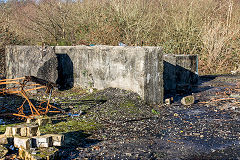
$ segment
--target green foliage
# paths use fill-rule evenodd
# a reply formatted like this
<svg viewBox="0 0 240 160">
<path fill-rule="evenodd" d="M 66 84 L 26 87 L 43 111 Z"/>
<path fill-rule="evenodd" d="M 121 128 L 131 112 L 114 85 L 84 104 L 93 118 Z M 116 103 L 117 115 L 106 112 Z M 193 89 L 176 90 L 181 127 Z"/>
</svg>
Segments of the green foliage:
<svg viewBox="0 0 240 160">
<path fill-rule="evenodd" d="M 158 115 L 156 114 L 160 114 L 160 113 L 153 109 L 152 108 L 152 113 Z"/>
</svg>

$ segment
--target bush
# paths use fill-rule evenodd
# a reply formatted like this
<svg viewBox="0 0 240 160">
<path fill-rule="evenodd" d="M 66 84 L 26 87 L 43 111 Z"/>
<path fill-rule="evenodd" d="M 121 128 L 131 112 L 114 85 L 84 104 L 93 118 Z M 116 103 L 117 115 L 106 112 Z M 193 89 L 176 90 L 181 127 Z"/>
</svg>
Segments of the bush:
<svg viewBox="0 0 240 160">
<path fill-rule="evenodd" d="M 157 46 L 162 46 L 165 53 L 182 54 L 199 54 L 199 64 L 200 74 L 209 74 L 226 73 L 239 67 L 239 62 L 240 56 L 239 51 L 240 45 L 240 23 L 239 19 L 240 13 L 240 2 L 237 0 L 219 1 L 213 0 L 149 0 L 88 0 L 78 1 L 42 0 L 37 2 L 31 1 L 15 2 L 13 1 L 5 3 L 14 11 L 9 13 L 9 18 L 11 22 L 9 29 L 21 40 L 20 43 L 37 44 L 45 43 L 51 45 L 78 45 L 82 44 L 86 45 L 93 44 L 116 45 L 120 42 L 132 46 L 142 45 Z"/>
</svg>

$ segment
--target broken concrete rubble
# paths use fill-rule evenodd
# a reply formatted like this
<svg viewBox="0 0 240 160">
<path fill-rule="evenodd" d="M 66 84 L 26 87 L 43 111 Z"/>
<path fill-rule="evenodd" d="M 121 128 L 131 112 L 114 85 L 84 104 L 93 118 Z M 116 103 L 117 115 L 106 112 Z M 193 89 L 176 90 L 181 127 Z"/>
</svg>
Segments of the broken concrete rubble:
<svg viewBox="0 0 240 160">
<path fill-rule="evenodd" d="M 194 104 L 195 100 L 196 99 L 192 96 L 185 96 L 187 97 L 183 97 L 181 100 L 181 103 L 184 105 L 190 105 Z"/>
<path fill-rule="evenodd" d="M 58 158 L 59 160 L 58 149 L 54 147 L 50 147 L 48 148 L 39 148 L 35 149 L 31 148 L 32 149 L 27 150 L 20 148 L 19 151 L 19 158 L 27 160 L 58 160 Z"/>
<path fill-rule="evenodd" d="M 4 158 L 8 152 L 8 149 L 2 145 L 0 145 L 0 159 Z"/>
<path fill-rule="evenodd" d="M 58 150 L 54 147 L 56 146 L 61 147 L 64 143 L 64 135 L 60 134 L 50 134 L 40 135 L 39 132 L 39 126 L 34 123 L 27 123 L 25 124 L 8 127 L 6 129 L 5 134 L 1 135 L 0 136 L 0 144 L 2 144 L 7 145 L 5 144 L 12 145 L 13 143 L 14 147 L 15 147 L 19 149 L 19 154 L 20 158 L 33 160 L 34 159 L 56 159 Z M 38 119 L 36 117 L 35 122 L 38 122 Z M 47 117 L 46 117 L 45 119 L 51 119 Z M 39 119 L 43 119 L 40 116 Z M 39 123 L 42 124 L 44 123 Z"/>
<path fill-rule="evenodd" d="M 13 144 L 13 137 L 7 137 L 7 136 L 3 134 L 1 135 L 0 136 L 0 145 L 9 144 Z"/>
</svg>

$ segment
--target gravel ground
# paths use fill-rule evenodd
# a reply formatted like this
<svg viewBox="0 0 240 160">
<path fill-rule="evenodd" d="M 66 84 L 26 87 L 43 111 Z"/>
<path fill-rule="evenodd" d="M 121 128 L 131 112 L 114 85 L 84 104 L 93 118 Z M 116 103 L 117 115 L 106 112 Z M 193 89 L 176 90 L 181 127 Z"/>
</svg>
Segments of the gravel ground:
<svg viewBox="0 0 240 160">
<path fill-rule="evenodd" d="M 192 94 L 196 99 L 195 104 L 188 106 L 181 105 L 180 100 L 184 95 L 176 95 L 174 103 L 170 105 L 154 106 L 149 106 L 140 100 L 138 95 L 130 92 L 111 88 L 98 92 L 93 95 L 96 99 L 99 97 L 105 97 L 106 101 L 100 104 L 93 105 L 89 110 L 91 114 L 76 118 L 88 118 L 93 117 L 102 124 L 102 128 L 92 133 L 88 138 L 84 139 L 72 149 L 67 147 L 63 149 L 63 159 L 157 159 L 240 159 L 240 103 L 240 90 L 235 90 L 240 87 L 236 85 L 240 80 L 239 76 L 221 76 L 219 77 L 202 77 L 199 83 L 199 86 L 195 88 Z"/>
<path fill-rule="evenodd" d="M 195 96 L 195 103 L 189 106 L 185 106 L 180 103 L 181 98 L 188 94 L 180 94 L 174 96 L 174 102 L 170 105 L 151 106 L 147 105 L 140 99 L 139 95 L 125 90 L 110 88 L 90 94 L 80 91 L 74 89 L 72 94 L 67 92 L 67 96 L 56 95 L 53 100 L 57 104 L 61 105 L 74 120 L 93 120 L 102 125 L 96 129 L 83 136 L 81 132 L 74 132 L 66 135 L 66 145 L 60 149 L 62 159 L 160 159 L 240 159 L 240 85 L 240 76 L 213 76 L 209 77 L 200 77 L 199 85 L 194 87 L 193 92 L 189 94 Z"/>
</svg>

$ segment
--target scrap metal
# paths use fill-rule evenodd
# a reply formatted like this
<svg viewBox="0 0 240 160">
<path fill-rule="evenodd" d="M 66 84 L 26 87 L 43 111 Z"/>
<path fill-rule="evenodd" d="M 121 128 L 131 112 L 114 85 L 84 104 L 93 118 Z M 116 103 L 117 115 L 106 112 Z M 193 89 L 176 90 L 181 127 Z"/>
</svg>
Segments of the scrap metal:
<svg viewBox="0 0 240 160">
<path fill-rule="evenodd" d="M 1 79 L 0 82 L 0 86 L 6 86 L 8 87 L 0 88 L 0 95 L 14 94 L 18 94 L 25 98 L 21 106 L 17 108 L 17 113 L 13 113 L 12 115 L 18 116 L 24 118 L 32 118 L 36 116 L 44 115 L 50 112 L 60 112 L 60 109 L 50 104 L 50 102 L 52 94 L 53 88 L 58 86 L 57 85 L 51 82 L 32 76 L 25 76 L 25 77 L 10 79 Z M 39 105 L 34 105 L 29 98 L 27 94 L 27 92 L 28 92 L 36 90 L 40 90 L 41 89 L 45 89 L 45 93 L 48 94 L 48 99 L 45 101 L 40 102 Z M 29 105 L 29 107 L 31 111 L 31 115 L 26 115 L 24 112 L 25 105 L 26 101 Z M 53 109 L 57 109 L 57 111 L 55 110 L 50 110 Z"/>
</svg>

